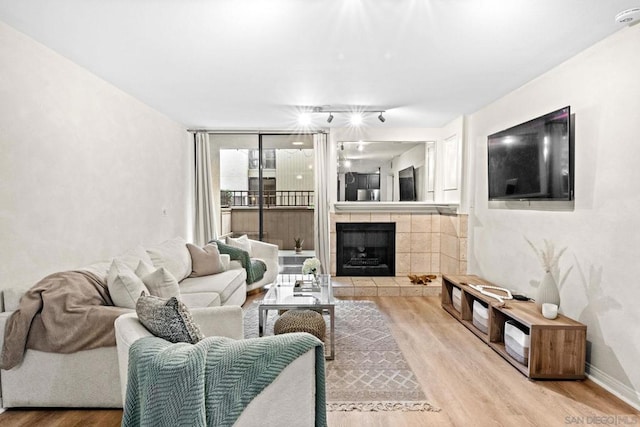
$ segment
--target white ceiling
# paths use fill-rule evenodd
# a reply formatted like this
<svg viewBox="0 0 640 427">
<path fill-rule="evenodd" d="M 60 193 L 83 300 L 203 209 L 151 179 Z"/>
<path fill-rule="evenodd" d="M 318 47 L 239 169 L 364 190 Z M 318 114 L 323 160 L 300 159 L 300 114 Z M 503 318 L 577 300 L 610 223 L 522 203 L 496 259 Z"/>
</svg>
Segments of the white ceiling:
<svg viewBox="0 0 640 427">
<path fill-rule="evenodd" d="M 0 19 L 65 56 L 189 128 L 228 129 L 295 129 L 297 112 L 306 106 L 341 105 L 387 110 L 384 125 L 372 113 L 366 119 L 366 126 L 413 127 L 438 127 L 463 114 L 470 114 L 623 27 L 613 20 L 617 12 L 640 5 L 638 0 L 134 0 L 0 0 Z M 313 127 L 340 127 L 346 124 L 345 115 L 337 113 L 331 125 L 326 124 L 326 114 L 314 114 Z"/>
</svg>

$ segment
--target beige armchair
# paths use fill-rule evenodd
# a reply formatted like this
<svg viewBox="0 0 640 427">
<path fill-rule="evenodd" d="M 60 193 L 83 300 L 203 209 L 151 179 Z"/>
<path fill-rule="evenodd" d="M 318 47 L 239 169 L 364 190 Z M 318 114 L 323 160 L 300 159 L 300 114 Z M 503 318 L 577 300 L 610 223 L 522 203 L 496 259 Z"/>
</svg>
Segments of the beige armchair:
<svg viewBox="0 0 640 427">
<path fill-rule="evenodd" d="M 278 247 L 277 245 L 250 239 L 252 251 L 252 258 L 258 258 L 263 260 L 267 266 L 267 270 L 262 279 L 247 286 L 247 291 L 250 291 L 264 287 L 264 286 L 275 282 L 279 272 L 278 251 Z"/>
<path fill-rule="evenodd" d="M 275 282 L 280 268 L 278 255 L 279 249 L 277 245 L 252 239 L 247 239 L 251 246 L 250 253 L 250 257 L 253 259 L 261 259 L 265 263 L 267 268 L 263 278 L 253 283 L 247 285 L 247 292 L 258 289 Z M 230 262 L 231 268 L 242 268 L 241 264 L 238 260 Z M 226 242 L 222 238 L 221 242 Z M 228 238 L 226 241 L 229 244 Z"/>
</svg>

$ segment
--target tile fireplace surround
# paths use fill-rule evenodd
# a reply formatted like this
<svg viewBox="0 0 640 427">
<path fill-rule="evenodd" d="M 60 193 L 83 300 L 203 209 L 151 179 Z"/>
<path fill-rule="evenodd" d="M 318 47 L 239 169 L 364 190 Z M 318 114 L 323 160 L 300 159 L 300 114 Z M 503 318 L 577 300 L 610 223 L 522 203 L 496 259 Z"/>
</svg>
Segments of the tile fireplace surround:
<svg viewBox="0 0 640 427">
<path fill-rule="evenodd" d="M 467 266 L 467 215 L 430 213 L 421 214 L 413 213 L 362 213 L 332 213 L 330 218 L 331 262 L 331 275 L 335 277 L 336 271 L 336 222 L 392 222 L 396 224 L 396 277 L 405 277 L 410 274 L 466 274 Z"/>
</svg>

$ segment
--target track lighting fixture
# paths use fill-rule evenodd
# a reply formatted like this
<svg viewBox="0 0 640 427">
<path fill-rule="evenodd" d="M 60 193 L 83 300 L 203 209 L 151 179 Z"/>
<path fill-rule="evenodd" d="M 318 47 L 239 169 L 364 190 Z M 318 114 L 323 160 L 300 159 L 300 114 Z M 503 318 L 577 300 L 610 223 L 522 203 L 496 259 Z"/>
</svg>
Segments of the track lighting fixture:
<svg viewBox="0 0 640 427">
<path fill-rule="evenodd" d="M 298 107 L 304 110 L 304 113 L 300 116 L 307 116 L 311 113 L 319 113 L 328 114 L 326 122 L 331 124 L 334 118 L 334 113 L 344 113 L 349 114 L 348 119 L 352 126 L 359 126 L 364 122 L 365 116 L 369 113 L 378 113 L 377 117 L 380 122 L 384 123 L 387 119 L 382 115 L 387 111 L 378 107 L 369 107 L 353 105 L 325 105 L 321 106 L 312 106 Z M 308 125 L 311 120 L 309 117 L 305 117 L 307 121 L 300 124 L 304 124 Z"/>
</svg>

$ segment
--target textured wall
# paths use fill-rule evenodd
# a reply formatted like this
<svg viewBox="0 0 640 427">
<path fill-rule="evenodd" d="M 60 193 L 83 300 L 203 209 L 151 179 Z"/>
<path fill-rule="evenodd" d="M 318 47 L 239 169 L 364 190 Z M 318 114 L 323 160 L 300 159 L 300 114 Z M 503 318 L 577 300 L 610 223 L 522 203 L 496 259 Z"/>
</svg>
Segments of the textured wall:
<svg viewBox="0 0 640 427">
<path fill-rule="evenodd" d="M 51 272 L 77 267 L 124 251 L 137 244 L 152 244 L 177 235 L 191 238 L 191 165 L 192 139 L 183 127 L 56 53 L 0 22 L 0 221 L 0 289 L 14 286 L 27 287 Z"/>
<path fill-rule="evenodd" d="M 640 54 L 640 26 L 625 28 L 501 99 L 469 117 L 467 138 L 472 151 L 471 208 L 469 212 L 469 271 L 498 284 L 536 294 L 530 282 L 542 279 L 543 271 L 533 252 L 526 243 L 525 236 L 541 246 L 544 238 L 552 241 L 558 249 L 568 247 L 559 264 L 563 272 L 572 269 L 561 289 L 561 310 L 566 314 L 587 324 L 589 374 L 640 406 L 640 371 L 637 360 L 640 349 L 640 329 L 628 326 L 640 323 L 638 272 L 638 249 L 640 245 L 640 192 L 637 186 L 640 181 L 640 145 L 637 140 L 640 133 Z M 492 209 L 487 202 L 486 136 L 569 104 L 575 116 L 575 210 L 562 212 L 552 210 L 554 205 L 542 204 L 536 209 Z"/>
</svg>

